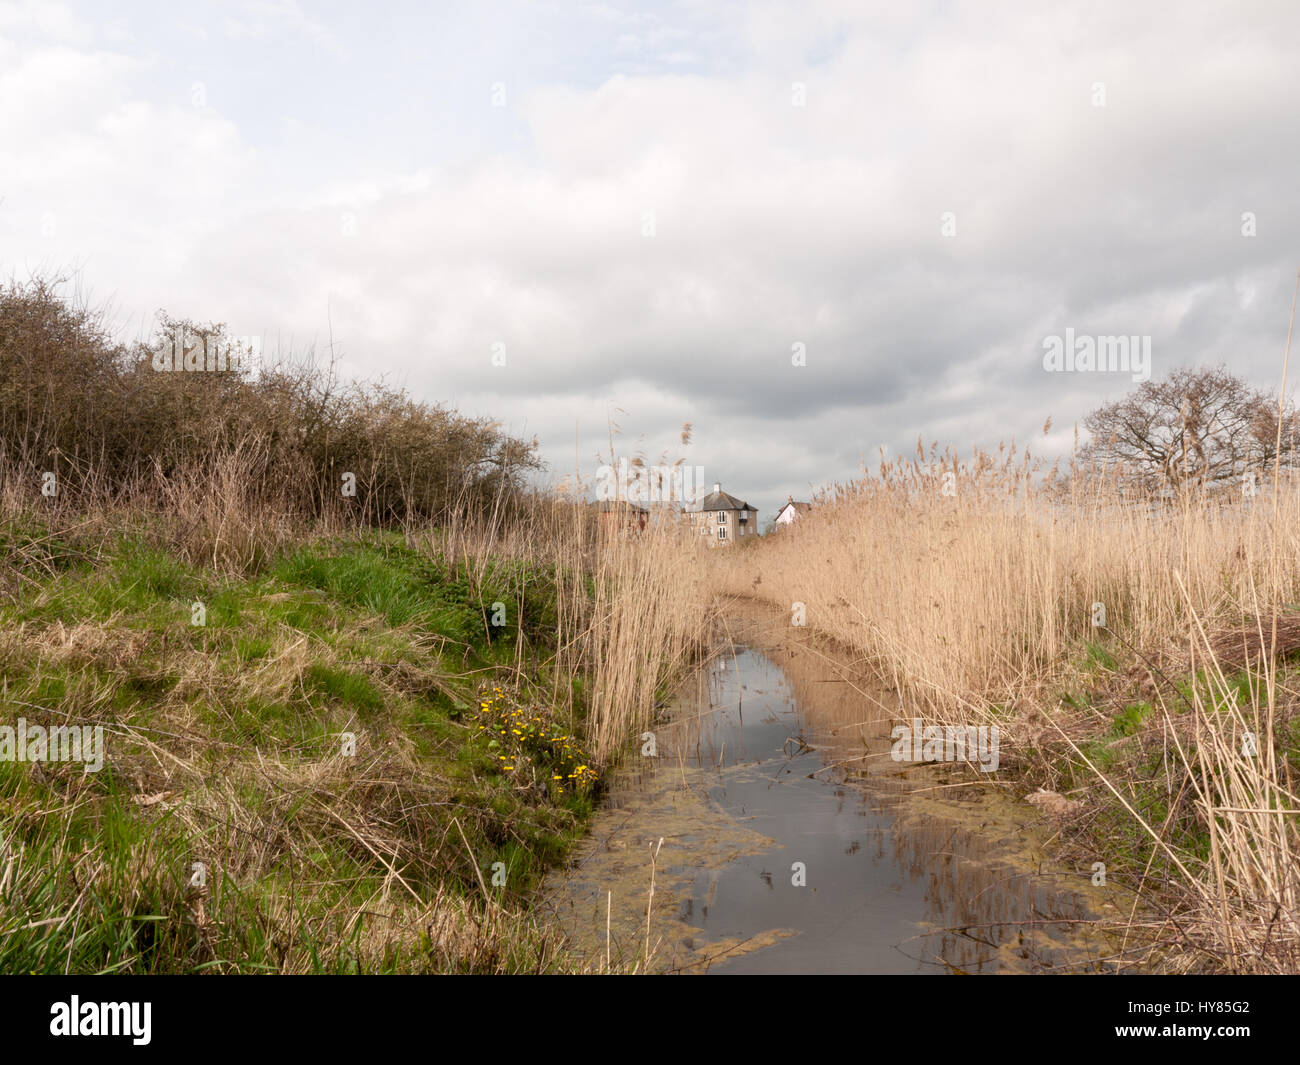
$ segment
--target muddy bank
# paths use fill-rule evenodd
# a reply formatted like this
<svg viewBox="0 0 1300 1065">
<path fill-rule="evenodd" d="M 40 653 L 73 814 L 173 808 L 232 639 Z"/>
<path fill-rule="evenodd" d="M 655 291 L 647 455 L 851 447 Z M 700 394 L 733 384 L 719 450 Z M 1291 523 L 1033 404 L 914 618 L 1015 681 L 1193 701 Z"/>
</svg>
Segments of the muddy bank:
<svg viewBox="0 0 1300 1065">
<path fill-rule="evenodd" d="M 1102 971 L 1115 949 L 1093 922 L 1114 912 L 1118 901 L 1091 885 L 1089 870 L 1054 868 L 1046 854 L 1050 825 L 993 774 L 892 760 L 890 729 L 906 717 L 896 698 L 839 653 L 751 604 L 729 616 L 720 656 L 688 684 L 613 779 L 607 802 L 570 867 L 551 876 L 545 899 L 576 951 L 593 964 L 667 972 L 862 972 L 869 973 Z"/>
</svg>

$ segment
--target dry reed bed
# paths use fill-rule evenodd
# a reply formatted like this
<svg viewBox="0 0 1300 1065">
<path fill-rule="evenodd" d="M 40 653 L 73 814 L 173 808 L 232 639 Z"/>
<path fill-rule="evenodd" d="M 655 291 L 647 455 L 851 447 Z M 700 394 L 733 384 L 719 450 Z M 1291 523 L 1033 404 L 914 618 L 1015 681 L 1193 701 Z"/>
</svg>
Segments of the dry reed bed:
<svg viewBox="0 0 1300 1065">
<path fill-rule="evenodd" d="M 1284 482 L 1275 502 L 1267 491 L 1252 499 L 1207 496 L 1170 504 L 1119 499 L 1103 487 L 1069 493 L 1044 487 L 1022 469 L 978 461 L 956 469 L 955 494 L 944 494 L 942 475 L 920 463 L 887 465 L 880 476 L 837 489 L 795 527 L 764 539 L 754 550 L 714 553 L 714 584 L 721 592 L 761 597 L 787 611 L 804 603 L 808 625 L 876 663 L 913 713 L 934 721 L 999 723 L 1005 746 L 1041 761 L 1045 739 L 1081 758 L 1096 772 L 1088 800 L 1118 805 L 1141 826 L 1153 849 L 1138 889 L 1153 891 L 1158 878 L 1177 950 L 1164 955 L 1165 966 L 1271 972 L 1300 970 L 1300 804 L 1291 780 L 1289 723 L 1300 696 L 1264 651 L 1275 645 L 1281 655 L 1300 645 L 1300 487 Z M 1145 725 L 1155 750 L 1168 749 L 1163 771 L 1170 813 L 1162 819 L 1137 808 L 1132 781 L 1111 779 L 1080 750 L 1102 714 L 1079 714 L 1060 699 L 1086 671 L 1088 644 L 1101 645 L 1142 676 L 1156 711 Z M 1171 819 L 1189 809 L 1210 838 L 1204 860 L 1166 842 Z M 1254 663 L 1249 697 L 1242 701 L 1232 674 L 1247 659 Z M 1202 669 L 1206 682 L 1180 694 L 1172 681 L 1182 681 Z M 1258 757 L 1242 754 L 1248 742 L 1258 745 Z"/>
<path fill-rule="evenodd" d="M 587 506 L 570 499 L 540 499 L 523 520 L 462 522 L 447 530 L 415 536 L 415 542 L 430 552 L 445 552 L 477 573 L 496 560 L 521 560 L 550 569 L 556 584 L 558 615 L 557 681 L 551 696 L 572 714 L 573 678 L 587 678 L 588 691 L 587 731 L 591 752 L 598 763 L 607 763 L 651 720 L 657 699 L 683 677 L 689 666 L 709 650 L 715 609 L 708 561 L 685 530 L 671 523 L 654 524 L 636 535 L 603 533 Z"/>
<path fill-rule="evenodd" d="M 1023 492 L 1007 500 L 983 488 L 945 498 L 936 485 L 929 495 L 883 487 L 811 513 L 795 530 L 766 538 L 755 552 L 728 552 L 716 565 L 717 586 L 726 593 L 756 595 L 786 609 L 804 603 L 808 624 L 880 663 L 935 715 L 977 713 L 980 707 L 1037 695 L 1087 639 L 1096 638 L 1095 603 L 1105 610 L 1104 626 L 1147 651 L 1187 643 L 1193 617 L 1217 630 L 1256 617 L 1262 602 L 1298 603 L 1300 593 L 1300 491 L 1287 491 L 1280 501 L 1281 569 L 1272 573 L 1272 515 L 1267 499 L 1236 507 L 1209 501 L 1185 507 L 1137 506 L 1096 498 L 1074 504 Z"/>
</svg>

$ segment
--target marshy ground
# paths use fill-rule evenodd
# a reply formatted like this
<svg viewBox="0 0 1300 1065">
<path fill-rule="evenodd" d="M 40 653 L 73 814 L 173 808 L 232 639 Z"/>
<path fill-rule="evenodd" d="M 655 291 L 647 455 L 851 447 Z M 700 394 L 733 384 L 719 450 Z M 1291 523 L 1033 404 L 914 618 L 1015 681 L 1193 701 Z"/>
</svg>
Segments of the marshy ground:
<svg viewBox="0 0 1300 1065">
<path fill-rule="evenodd" d="M 656 972 L 780 973 L 1057 972 L 1115 971 L 1132 965 L 1103 927 L 1121 914 L 1115 892 L 1093 887 L 1091 869 L 1063 867 L 1052 860 L 1041 812 L 1016 798 L 1008 780 L 981 779 L 963 767 L 920 766 L 892 761 L 890 729 L 898 717 L 894 694 L 830 643 L 791 629 L 783 616 L 759 604 L 734 599 L 725 605 L 727 648 L 692 680 L 653 726 L 655 756 L 634 752 L 613 778 L 605 802 L 567 869 L 551 874 L 543 907 L 553 907 L 575 950 L 591 960 Z"/>
</svg>

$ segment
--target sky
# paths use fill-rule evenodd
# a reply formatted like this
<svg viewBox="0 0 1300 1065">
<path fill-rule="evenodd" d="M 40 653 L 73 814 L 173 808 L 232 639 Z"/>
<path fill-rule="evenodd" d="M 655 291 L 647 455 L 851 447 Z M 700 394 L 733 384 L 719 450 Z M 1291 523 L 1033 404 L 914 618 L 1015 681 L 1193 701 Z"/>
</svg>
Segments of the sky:
<svg viewBox="0 0 1300 1065">
<path fill-rule="evenodd" d="M 1086 412 L 1180 366 L 1222 363 L 1263 389 L 1278 387 L 1300 248 L 1299 6 L 1293 3 L 1035 2 L 559 3 L 64 3 L 0 0 L 0 277 L 60 274 L 70 294 L 104 308 L 126 340 L 151 335 L 158 310 L 262 338 L 264 351 L 333 351 L 346 375 L 387 382 L 538 441 L 552 477 L 595 474 L 614 424 L 619 455 L 685 461 L 771 519 L 778 507 L 933 440 L 963 450 L 1014 443 L 1050 458 L 1067 452 Z M 1045 364 L 1053 340 L 1135 337 L 1112 366 Z"/>
</svg>

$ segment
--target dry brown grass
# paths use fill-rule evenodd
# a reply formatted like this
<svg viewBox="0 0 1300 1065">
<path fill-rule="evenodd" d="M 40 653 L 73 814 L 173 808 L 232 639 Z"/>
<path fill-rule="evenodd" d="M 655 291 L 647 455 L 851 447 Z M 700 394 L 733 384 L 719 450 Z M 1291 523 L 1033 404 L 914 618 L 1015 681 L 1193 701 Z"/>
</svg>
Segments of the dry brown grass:
<svg viewBox="0 0 1300 1065">
<path fill-rule="evenodd" d="M 1145 680 L 1145 695 L 1160 708 L 1151 743 L 1168 748 L 1167 773 L 1176 811 L 1193 804 L 1212 849 L 1204 862 L 1166 844 L 1169 826 L 1136 810 L 1129 781 L 1111 781 L 1099 766 L 1092 801 L 1124 804 L 1178 882 L 1179 938 L 1187 964 L 1255 971 L 1300 970 L 1300 807 L 1289 777 L 1296 739 L 1284 729 L 1289 691 L 1276 663 L 1300 642 L 1300 486 L 1282 478 L 1275 501 L 1266 490 L 1253 499 L 1200 496 L 1169 503 L 1122 498 L 1078 475 L 1068 488 L 1043 483 L 1042 469 L 1013 453 L 885 464 L 879 474 L 836 489 L 792 529 L 764 540 L 755 551 L 718 553 L 715 579 L 722 592 L 760 596 L 786 611 L 805 603 L 808 625 L 877 663 L 883 678 L 905 697 L 910 713 L 948 722 L 1000 724 L 1004 746 L 1033 760 L 1047 744 L 1079 750 L 1109 715 L 1078 714 L 1060 703 L 1061 693 L 1092 677 L 1087 648 L 1099 645 Z M 1229 675 L 1250 661 L 1258 682 L 1243 706 Z M 1201 668 L 1208 678 L 1188 704 L 1171 683 Z M 1243 735 L 1257 736 L 1260 757 L 1242 756 Z M 944 493 L 943 471 L 953 472 L 954 494 Z M 1105 608 L 1104 624 L 1093 625 L 1097 603 Z"/>
<path fill-rule="evenodd" d="M 603 535 L 592 509 L 571 492 L 536 498 L 526 512 L 507 519 L 495 515 L 459 521 L 435 534 L 415 534 L 414 541 L 431 551 L 445 552 L 478 573 L 503 560 L 524 560 L 555 575 L 558 615 L 556 662 L 559 668 L 551 695 L 572 714 L 573 679 L 586 678 L 588 713 L 586 727 L 591 752 L 599 764 L 610 761 L 622 745 L 651 719 L 657 697 L 664 695 L 694 661 L 708 652 L 715 609 L 706 561 L 687 528 L 674 522 L 653 523 L 639 533 Z"/>
<path fill-rule="evenodd" d="M 882 474 L 845 487 L 786 534 L 765 539 L 759 552 L 729 553 L 719 561 L 719 583 L 727 592 L 758 595 L 789 610 L 794 602 L 806 604 L 808 623 L 858 651 L 874 656 L 934 714 L 968 714 L 980 704 L 1036 697 L 1053 682 L 1052 669 L 1076 653 L 1082 640 L 1099 635 L 1093 623 L 1094 603 L 1105 607 L 1105 627 L 1147 650 L 1185 639 L 1193 616 L 1218 627 L 1240 627 L 1261 602 L 1295 603 L 1300 596 L 1300 490 L 1286 488 L 1280 501 L 1281 552 L 1288 565 L 1272 573 L 1273 521 L 1265 496 L 1243 506 L 1208 498 L 1175 506 L 1136 504 L 1107 497 L 1100 489 L 1065 497 L 1035 488 L 1025 467 L 1006 463 L 995 467 L 977 460 L 966 465 L 952 497 L 943 495 L 941 476 L 924 473 L 920 465 L 888 465 Z"/>
<path fill-rule="evenodd" d="M 577 729 L 586 714 L 597 765 L 610 758 L 694 650 L 707 621 L 707 602 L 682 600 L 672 574 L 676 548 L 670 536 L 648 536 L 635 543 L 601 543 L 589 508 L 545 495 L 478 512 L 466 507 L 446 525 L 407 527 L 407 543 L 464 569 L 477 597 L 512 573 L 506 598 L 513 617 L 534 597 L 557 600 L 558 630 L 540 644 L 520 626 L 510 682 L 495 656 L 489 666 L 465 673 L 462 647 L 442 635 L 349 611 L 306 631 L 270 619 L 280 600 L 316 601 L 309 588 L 280 593 L 243 581 L 281 553 L 317 543 L 347 544 L 355 527 L 342 519 L 303 526 L 244 490 L 254 448 L 210 469 L 133 492 L 98 497 L 95 506 L 42 498 L 23 487 L 6 496 L 4 590 L 29 616 L 0 630 L 0 667 L 21 682 L 22 695 L 5 690 L 12 711 L 104 726 L 115 786 L 127 790 L 106 800 L 98 779 L 35 767 L 2 811 L 9 825 L 45 840 L 40 849 L 16 843 L 0 856 L 14 906 L 0 912 L 0 938 L 24 933 L 11 924 L 19 911 L 44 912 L 54 923 L 30 930 L 41 968 L 90 914 L 79 898 L 107 900 L 114 912 L 167 913 L 166 941 L 123 946 L 122 965 L 182 970 L 305 972 L 347 963 L 365 970 L 400 968 L 486 972 L 566 968 L 561 943 L 529 915 L 524 899 L 483 886 L 485 848 L 527 844 L 528 832 L 573 833 L 573 816 L 516 782 L 536 824 L 523 833 L 487 803 L 466 802 L 462 771 L 417 748 L 408 720 L 387 710 L 428 700 L 463 704 L 475 685 L 493 679 L 524 701 L 557 708 Z M 188 597 L 165 617 L 110 611 L 82 617 L 83 597 L 68 612 L 66 562 L 89 563 L 90 579 L 121 562 L 121 537 L 197 566 L 205 581 L 226 582 L 248 597 L 260 650 L 245 662 L 236 631 L 212 645 L 188 626 Z M 311 671 L 323 667 L 366 678 L 382 706 L 360 711 L 314 693 Z M 124 807 L 138 839 L 86 843 L 84 821 Z M 215 872 L 207 888 L 177 891 L 177 877 L 199 860 Z M 335 758 L 320 737 L 355 732 L 359 756 Z M 397 642 L 412 653 L 399 661 L 354 650 Z M 264 726 L 259 717 L 288 707 L 293 716 Z M 69 891 L 73 904 L 55 914 L 49 901 Z M 60 697 L 29 702 L 50 684 Z"/>
</svg>

